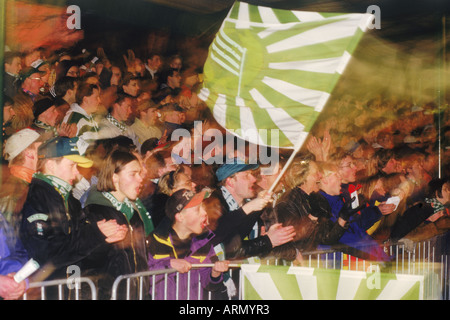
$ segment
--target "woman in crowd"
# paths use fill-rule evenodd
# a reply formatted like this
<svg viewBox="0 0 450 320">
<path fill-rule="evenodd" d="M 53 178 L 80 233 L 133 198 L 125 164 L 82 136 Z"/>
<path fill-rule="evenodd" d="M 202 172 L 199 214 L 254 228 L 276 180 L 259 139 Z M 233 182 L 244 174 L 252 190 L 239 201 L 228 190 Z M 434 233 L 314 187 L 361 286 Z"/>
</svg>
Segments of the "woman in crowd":
<svg viewBox="0 0 450 320">
<path fill-rule="evenodd" d="M 315 204 L 320 196 L 317 192 L 319 191 L 318 183 L 321 177 L 318 165 L 315 162 L 304 157 L 298 157 L 290 166 L 284 180 L 288 191 L 284 194 L 275 207 L 274 211 L 277 216 L 277 220 L 285 226 L 291 225 L 295 227 L 296 235 L 294 241 L 284 245 L 275 250 L 276 255 L 291 260 L 294 258 L 301 261 L 301 252 L 316 249 L 317 245 L 322 244 L 334 244 L 343 234 L 345 230 L 346 220 L 341 217 L 335 222 L 330 221 L 331 212 L 324 208 L 320 208 Z"/>
<path fill-rule="evenodd" d="M 98 183 L 96 188 L 92 188 L 86 201 L 85 211 L 89 220 L 94 221 L 116 219 L 119 224 L 128 227 L 127 237 L 121 242 L 110 245 L 105 245 L 96 251 L 96 255 L 88 261 L 86 267 L 92 269 L 92 274 L 99 277 L 100 298 L 108 298 L 114 279 L 120 275 L 134 273 L 148 270 L 147 264 L 146 235 L 153 231 L 153 225 L 150 215 L 138 198 L 142 183 L 140 160 L 132 153 L 118 149 L 111 152 L 105 161 L 98 175 Z M 137 280 L 133 285 L 135 289 L 134 293 L 139 292 L 139 284 Z"/>
</svg>

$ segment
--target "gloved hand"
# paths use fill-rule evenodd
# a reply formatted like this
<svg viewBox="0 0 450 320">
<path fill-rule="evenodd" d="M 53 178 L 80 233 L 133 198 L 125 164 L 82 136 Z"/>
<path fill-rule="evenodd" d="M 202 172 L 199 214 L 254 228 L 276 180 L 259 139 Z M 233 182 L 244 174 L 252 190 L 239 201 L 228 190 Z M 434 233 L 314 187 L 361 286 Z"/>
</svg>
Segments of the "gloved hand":
<svg viewBox="0 0 450 320">
<path fill-rule="evenodd" d="M 352 204 L 356 199 L 356 197 L 352 197 L 350 201 L 345 201 L 345 198 L 344 201 L 344 205 L 339 212 L 339 217 L 348 222 L 352 216 L 365 207 L 365 203 L 361 204 L 361 201 L 359 206 L 355 208 L 352 208 Z"/>
</svg>

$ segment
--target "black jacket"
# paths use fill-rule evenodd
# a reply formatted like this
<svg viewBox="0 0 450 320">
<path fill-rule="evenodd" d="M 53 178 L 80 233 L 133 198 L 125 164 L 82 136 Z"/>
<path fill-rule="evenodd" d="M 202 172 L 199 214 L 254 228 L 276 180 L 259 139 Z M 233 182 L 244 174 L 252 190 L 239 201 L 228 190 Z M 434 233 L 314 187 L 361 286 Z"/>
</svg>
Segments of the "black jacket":
<svg viewBox="0 0 450 320">
<path fill-rule="evenodd" d="M 263 224 L 260 218 L 262 211 L 253 212 L 247 215 L 242 208 L 235 210 L 230 210 L 220 190 L 214 192 L 212 197 L 216 197 L 220 200 L 222 214 L 218 221 L 218 225 L 215 231 L 213 230 L 216 236 L 213 240 L 216 244 L 223 243 L 225 250 L 225 255 L 226 259 L 242 259 L 254 256 L 266 256 L 272 249 L 272 243 L 267 235 L 258 237 L 254 239 L 247 239 L 255 223 L 259 223 L 259 227 Z"/>
<path fill-rule="evenodd" d="M 98 279 L 99 295 L 99 299 L 109 299 L 112 286 L 115 279 L 121 275 L 130 274 L 148 270 L 147 253 L 144 225 L 136 209 L 129 222 L 124 214 L 114 208 L 109 200 L 104 197 L 96 188 L 92 188 L 86 202 L 84 210 L 88 219 L 94 223 L 104 219 L 108 220 L 115 219 L 119 225 L 127 225 L 129 229 L 124 240 L 113 244 L 105 243 L 97 248 L 85 261 L 85 266 L 89 271 L 89 275 Z M 138 288 L 137 280 L 133 285 L 132 296 Z M 143 292 L 147 293 L 148 289 L 145 287 Z M 125 281 L 121 282 L 124 286 Z M 124 293 L 124 290 L 119 291 Z"/>
<path fill-rule="evenodd" d="M 22 210 L 22 220 L 20 228 L 20 236 L 23 243 L 30 256 L 36 260 L 42 267 L 46 264 L 51 264 L 56 268 L 50 278 L 66 278 L 66 268 L 71 265 L 78 265 L 81 271 L 84 271 L 83 260 L 99 246 L 104 243 L 105 237 L 94 223 L 90 223 L 83 214 L 80 202 L 71 195 L 69 195 L 67 210 L 63 198 L 53 186 L 43 180 L 32 178 L 26 200 Z"/>
<path fill-rule="evenodd" d="M 312 193 L 309 195 L 299 188 L 294 188 L 279 201 L 273 210 L 278 222 L 283 224 L 283 226 L 294 226 L 296 233 L 294 241 L 281 246 L 274 249 L 274 256 L 288 260 L 294 260 L 298 251 L 308 251 L 315 250 L 319 244 L 328 245 L 335 244 L 344 233 L 346 229 L 337 223 L 330 220 L 331 212 L 327 201 L 318 193 Z M 315 221 L 311 220 L 308 216 L 310 213 L 319 219 Z"/>
</svg>

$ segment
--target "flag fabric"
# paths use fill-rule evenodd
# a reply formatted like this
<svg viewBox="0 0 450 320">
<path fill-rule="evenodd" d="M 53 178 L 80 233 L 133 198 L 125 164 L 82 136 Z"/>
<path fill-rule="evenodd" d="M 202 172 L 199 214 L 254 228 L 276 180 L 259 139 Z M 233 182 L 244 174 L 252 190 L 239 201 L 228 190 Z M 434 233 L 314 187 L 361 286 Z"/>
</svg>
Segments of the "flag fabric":
<svg viewBox="0 0 450 320">
<path fill-rule="evenodd" d="M 250 265 L 241 265 L 243 282 L 242 287 L 242 296 L 244 300 L 424 300 L 424 275 L 414 275 L 374 272 L 356 271 L 286 266 Z"/>
<path fill-rule="evenodd" d="M 373 19 L 373 14 L 324 13 L 277 9 L 252 5 L 242 2 L 236 2 L 223 22 L 210 47 L 204 67 L 204 80 L 199 96 L 210 108 L 217 122 L 228 131 L 252 143 L 269 146 L 291 148 L 303 142 L 318 116 L 327 102 L 333 89 L 348 63 L 359 41 Z"/>
</svg>

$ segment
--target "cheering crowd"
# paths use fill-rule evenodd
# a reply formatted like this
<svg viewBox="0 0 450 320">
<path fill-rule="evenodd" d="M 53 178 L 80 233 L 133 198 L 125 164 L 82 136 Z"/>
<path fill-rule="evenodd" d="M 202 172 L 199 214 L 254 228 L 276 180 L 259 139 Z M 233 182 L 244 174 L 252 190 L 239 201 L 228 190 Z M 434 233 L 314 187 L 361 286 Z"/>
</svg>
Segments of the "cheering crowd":
<svg viewBox="0 0 450 320">
<path fill-rule="evenodd" d="M 236 299 L 239 280 L 229 274 L 229 262 L 236 261 L 253 263 L 262 258 L 276 257 L 302 266 L 304 252 L 333 249 L 370 261 L 389 263 L 393 258 L 384 249 L 384 245 L 408 239 L 414 241 L 426 239 L 448 232 L 449 225 L 450 188 L 448 159 L 450 134 L 448 113 L 431 103 L 416 105 L 409 101 L 378 96 L 362 101 L 344 97 L 320 118 L 302 149 L 285 169 L 291 150 L 279 150 L 278 161 L 271 166 L 248 162 L 250 145 L 241 150 L 235 147 L 237 143 L 213 147 L 214 158 L 224 160 L 212 163 L 205 157 L 199 161 L 174 152 L 178 145 L 187 141 L 173 138 L 178 129 L 189 130 L 193 137 L 201 136 L 201 150 L 207 150 L 211 140 L 208 135 L 213 129 L 225 136 L 230 135 L 217 124 L 209 109 L 197 96 L 202 76 L 201 66 L 186 65 L 180 55 L 167 56 L 157 53 L 138 58 L 130 49 L 121 61 L 111 61 L 101 48 L 94 54 L 85 51 L 76 54 L 68 51 L 49 52 L 44 47 L 28 52 L 5 52 L 3 115 L 3 170 L 0 197 L 0 298 L 18 300 L 27 289 L 28 279 L 17 284 L 12 277 L 31 257 L 40 264 L 38 274 L 45 279 L 66 279 L 69 266 L 77 266 L 83 275 L 95 280 L 100 299 L 110 299 L 113 281 L 119 276 L 149 270 L 174 269 L 181 273 L 179 280 L 171 273 L 167 293 L 164 288 L 164 275 L 158 276 L 155 282 L 132 282 L 132 297 L 143 289 L 149 299 L 173 299 L 202 298 L 205 292 L 211 292 L 213 299 Z M 189 270 L 191 279 L 201 279 L 187 287 Z M 196 264 L 211 264 L 213 267 L 191 268 Z M 201 121 L 201 132 L 195 131 L 194 124 Z M 124 284 L 119 291 L 122 299 L 126 292 Z M 182 287 L 178 290 L 172 289 L 177 281 Z M 286 168 L 278 183 L 272 184 Z M 238 141 L 236 137 L 222 141 Z"/>
</svg>

